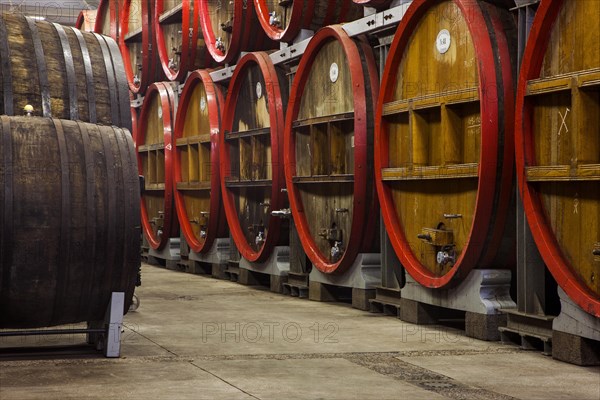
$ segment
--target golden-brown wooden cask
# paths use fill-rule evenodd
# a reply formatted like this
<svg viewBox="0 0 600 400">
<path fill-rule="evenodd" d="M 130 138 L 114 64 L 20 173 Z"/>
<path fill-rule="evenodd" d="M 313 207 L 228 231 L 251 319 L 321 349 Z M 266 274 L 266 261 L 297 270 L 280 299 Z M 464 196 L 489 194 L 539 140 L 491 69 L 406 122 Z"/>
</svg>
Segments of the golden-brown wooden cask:
<svg viewBox="0 0 600 400">
<path fill-rule="evenodd" d="M 287 208 L 287 195 L 281 191 L 285 186 L 282 151 L 284 115 L 288 94 L 288 85 L 284 70 L 274 66 L 268 54 L 264 52 L 247 53 L 241 58 L 236 68 L 230 84 L 222 119 L 223 132 L 220 136 L 220 172 L 222 197 L 229 228 L 238 250 L 245 259 L 251 262 L 263 262 L 270 256 L 274 247 L 279 244 L 289 244 L 289 235 L 283 219 L 272 215 L 272 211 L 278 211 Z"/>
<path fill-rule="evenodd" d="M 173 159 L 172 154 L 174 150 L 173 131 L 177 109 L 177 103 L 176 84 L 168 82 L 156 82 L 149 87 L 139 117 L 138 128 L 135 139 L 138 156 L 139 173 L 145 177 L 145 189 L 142 195 L 141 208 L 141 213 L 143 232 L 151 247 L 156 250 L 161 250 L 168 243 L 170 238 L 179 237 L 179 229 L 173 196 Z"/>
<path fill-rule="evenodd" d="M 517 95 L 516 134 L 517 175 L 527 218 L 534 238 L 544 262 L 560 286 L 582 309 L 600 318 L 600 33 L 600 1 L 542 1 L 535 18 L 523 60 Z"/>
<path fill-rule="evenodd" d="M 508 11 L 487 2 L 466 0 L 442 1 L 418 0 L 412 2 L 395 36 L 385 68 L 378 105 L 375 150 L 375 173 L 383 219 L 391 242 L 402 264 L 415 280 L 427 287 L 438 288 L 458 283 L 474 268 L 510 268 L 514 266 L 514 229 L 509 229 L 514 169 L 514 95 L 515 45 L 514 24 Z"/>
<path fill-rule="evenodd" d="M 175 150 L 173 154 L 175 195 L 175 204 L 182 233 L 192 251 L 199 253 L 204 253 L 210 250 L 216 238 L 225 237 L 227 233 L 226 220 L 221 199 L 219 152 L 219 136 L 221 132 L 221 113 L 224 106 L 224 100 L 220 87 L 212 81 L 208 70 L 199 70 L 191 73 L 185 84 L 180 100 L 174 131 Z"/>
</svg>

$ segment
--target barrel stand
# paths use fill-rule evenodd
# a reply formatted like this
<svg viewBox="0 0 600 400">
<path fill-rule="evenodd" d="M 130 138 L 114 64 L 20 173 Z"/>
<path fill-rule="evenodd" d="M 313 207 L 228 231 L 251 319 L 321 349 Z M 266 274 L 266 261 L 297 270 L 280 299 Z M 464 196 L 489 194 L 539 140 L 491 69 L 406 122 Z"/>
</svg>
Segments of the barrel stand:
<svg viewBox="0 0 600 400">
<path fill-rule="evenodd" d="M 157 250 L 150 248 L 148 252 L 148 263 L 153 265 L 157 265 L 164 266 L 168 269 L 177 269 L 177 263 L 181 260 L 180 249 L 180 238 L 170 238 L 168 243 L 162 250 Z"/>
<path fill-rule="evenodd" d="M 276 246 L 273 250 L 269 258 L 263 263 L 250 262 L 242 257 L 239 262 L 239 273 L 238 282 L 244 285 L 249 285 L 253 286 L 260 285 L 268 286 L 272 292 L 283 293 L 283 284 L 287 282 L 288 275 L 290 268 L 290 250 L 289 246 Z"/>
<path fill-rule="evenodd" d="M 83 329 L 54 329 L 30 330 L 4 331 L 0 332 L 0 337 L 13 337 L 61 335 L 65 335 L 86 334 L 88 344 L 93 345 L 96 350 L 103 351 L 104 356 L 108 358 L 116 358 L 120 357 L 121 343 L 121 335 L 123 319 L 124 301 L 124 292 L 113 292 L 103 321 L 92 321 L 87 323 L 87 328 Z"/>
<path fill-rule="evenodd" d="M 208 252 L 203 254 L 194 252 L 190 249 L 188 257 L 189 261 L 189 270 L 187 271 L 196 274 L 206 274 L 218 277 L 218 271 L 223 270 L 227 264 L 227 260 L 229 259 L 230 249 L 230 242 L 229 238 L 217 238 Z"/>
<path fill-rule="evenodd" d="M 466 278 L 456 287 L 449 289 L 434 289 L 423 287 L 407 274 L 405 286 L 401 290 L 401 314 L 400 318 L 404 321 L 417 324 L 435 324 L 446 318 L 465 314 L 465 332 L 467 336 L 483 340 L 496 341 L 500 339 L 499 326 L 506 325 L 506 315 L 500 313 L 500 309 L 516 308 L 516 305 L 510 296 L 511 271 L 506 270 L 472 270 Z"/>
<path fill-rule="evenodd" d="M 559 286 L 558 290 L 561 306 L 561 313 L 553 320 L 552 327 L 552 357 L 559 360 L 582 366 L 587 366 L 600 365 L 600 319 L 589 314 L 583 310 L 573 302 L 563 290 Z"/>
<path fill-rule="evenodd" d="M 383 223 L 381 223 L 380 234 L 382 239 L 381 244 L 382 257 L 381 274 L 381 280 L 380 285 L 375 288 L 375 298 L 369 300 L 370 304 L 369 312 L 378 313 L 382 313 L 400 318 L 401 294 L 401 288 L 405 283 L 405 273 L 391 244 Z"/>
<path fill-rule="evenodd" d="M 381 282 L 381 253 L 363 253 L 358 255 L 355 261 L 349 269 L 341 274 L 325 274 L 321 272 L 313 266 L 309 276 L 309 299 L 314 301 L 331 302 L 343 301 L 351 299 L 352 305 L 355 308 L 367 311 L 370 307 L 369 301 L 375 297 L 375 289 Z"/>
<path fill-rule="evenodd" d="M 290 266 L 288 274 L 287 282 L 283 283 L 283 294 L 301 298 L 308 298 L 309 280 L 309 274 L 311 265 L 304 251 L 296 228 L 292 218 L 290 221 Z"/>
</svg>

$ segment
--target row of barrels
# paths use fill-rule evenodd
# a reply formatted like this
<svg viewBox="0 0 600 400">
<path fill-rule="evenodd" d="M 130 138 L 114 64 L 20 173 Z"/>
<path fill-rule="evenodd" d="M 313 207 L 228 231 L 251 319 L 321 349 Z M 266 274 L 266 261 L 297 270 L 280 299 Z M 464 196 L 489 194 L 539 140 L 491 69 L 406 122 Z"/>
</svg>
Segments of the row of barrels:
<svg viewBox="0 0 600 400">
<path fill-rule="evenodd" d="M 132 92 L 144 94 L 150 83 L 163 80 L 183 82 L 191 71 L 235 62 L 242 52 L 269 50 L 279 48 L 278 42 L 291 42 L 304 30 L 315 31 L 324 26 L 356 20 L 364 14 L 360 4 L 382 7 L 391 1 L 312 0 L 296 1 L 243 0 L 225 1 L 158 0 L 102 0 L 98 7 L 94 31 L 114 38 L 118 42 L 125 61 L 128 80 Z M 83 24 L 82 17 L 78 23 Z"/>
<path fill-rule="evenodd" d="M 142 111 L 137 143 L 141 172 L 148 177 L 143 222 L 153 247 L 164 246 L 169 236 L 177 234 L 177 219 L 192 250 L 203 253 L 223 230 L 221 203 L 234 241 L 244 259 L 261 262 L 267 258 L 274 245 L 281 241 L 282 215 L 289 206 L 304 249 L 314 266 L 324 273 L 341 274 L 352 264 L 358 253 L 377 250 L 378 203 L 393 248 L 409 274 L 425 287 L 444 288 L 458 283 L 474 268 L 513 268 L 515 260 L 514 202 L 516 165 L 520 194 L 540 253 L 559 284 L 587 312 L 600 317 L 600 96 L 600 51 L 598 47 L 598 20 L 589 17 L 600 12 L 600 2 L 542 1 L 532 29 L 519 79 L 517 75 L 514 21 L 506 9 L 484 1 L 456 0 L 414 0 L 394 37 L 380 85 L 372 49 L 365 37 L 349 37 L 340 25 L 322 28 L 311 40 L 300 61 L 292 85 L 265 52 L 248 53 L 238 63 L 226 95 L 203 70 L 191 74 L 176 111 L 176 94 L 164 82 L 153 86 Z"/>
<path fill-rule="evenodd" d="M 132 123 L 129 94 L 124 74 L 124 64 L 116 42 L 111 38 L 16 14 L 2 13 L 0 20 L 0 328 L 34 328 L 90 321 L 103 321 L 112 292 L 125 292 L 125 312 L 131 303 L 140 263 L 140 196 L 135 149 L 131 135 Z"/>
</svg>

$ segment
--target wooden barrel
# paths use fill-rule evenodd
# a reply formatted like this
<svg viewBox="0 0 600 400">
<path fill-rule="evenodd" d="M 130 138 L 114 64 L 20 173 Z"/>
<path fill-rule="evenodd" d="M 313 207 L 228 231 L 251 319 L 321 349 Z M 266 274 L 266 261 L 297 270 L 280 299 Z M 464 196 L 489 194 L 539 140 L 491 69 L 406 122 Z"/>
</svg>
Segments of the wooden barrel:
<svg viewBox="0 0 600 400">
<path fill-rule="evenodd" d="M 272 211 L 278 211 L 287 207 L 287 195 L 281 191 L 285 188 L 282 151 L 285 108 L 287 104 L 288 86 L 284 71 L 274 66 L 268 54 L 261 52 L 247 54 L 241 58 L 236 68 L 230 84 L 222 119 L 223 134 L 219 138 L 221 186 L 224 207 L 231 234 L 238 250 L 245 259 L 252 262 L 263 262 L 269 257 L 275 245 L 289 242 L 289 237 L 283 226 L 283 219 L 271 215 Z"/>
<path fill-rule="evenodd" d="M 154 15 L 153 19 L 155 38 L 162 68 L 167 78 L 172 81 L 184 81 L 188 73 L 197 69 L 209 67 L 212 63 L 212 59 L 203 39 L 199 22 L 198 4 L 192 0 L 155 0 Z"/>
<path fill-rule="evenodd" d="M 483 1 L 461 0 L 448 1 L 414 0 L 399 27 L 390 50 L 383 77 L 376 118 L 375 165 L 376 181 L 383 218 L 391 243 L 402 264 L 415 280 L 427 287 L 438 288 L 458 283 L 474 268 L 506 268 L 514 266 L 514 257 L 509 254 L 508 261 L 499 262 L 496 256 L 506 256 L 500 248 L 503 244 L 514 245 L 514 232 L 505 227 L 514 191 L 513 179 L 514 167 L 513 133 L 514 97 L 514 37 L 504 34 L 513 28 L 511 14 Z"/>
<path fill-rule="evenodd" d="M 208 71 L 199 70 L 191 73 L 185 84 L 180 100 L 174 132 L 175 149 L 173 155 L 176 209 L 182 232 L 191 250 L 197 253 L 204 253 L 210 250 L 216 238 L 227 235 L 226 222 L 221 200 L 219 164 L 219 137 L 221 125 L 221 112 L 224 105 L 224 100 L 220 89 L 212 80 Z"/>
<path fill-rule="evenodd" d="M 94 31 L 101 34 L 109 36 L 118 41 L 119 31 L 119 10 L 124 0 L 100 0 L 97 10 Z"/>
<path fill-rule="evenodd" d="M 373 252 L 376 238 L 378 207 L 374 185 L 373 162 L 374 111 L 379 88 L 379 79 L 372 49 L 364 37 L 350 38 L 340 25 L 322 28 L 311 40 L 300 62 L 295 78 L 286 119 L 284 153 L 286 182 L 293 218 L 305 252 L 315 267 L 325 273 L 341 273 L 353 264 L 359 252 Z"/>
<path fill-rule="evenodd" d="M 152 25 L 152 16 L 153 0 L 124 0 L 120 13 L 120 35 L 118 41 L 125 65 L 126 74 L 130 90 L 134 93 L 143 95 L 151 83 L 163 80 L 162 69 L 159 62 L 157 48 Z"/>
<path fill-rule="evenodd" d="M 179 237 L 178 222 L 173 197 L 173 137 L 172 132 L 175 121 L 177 102 L 176 88 L 170 83 L 157 82 L 151 85 L 147 91 L 139 118 L 138 130 L 135 141 L 138 154 L 138 161 L 139 173 L 145 177 L 145 191 L 142 196 L 141 207 L 141 214 L 143 231 L 151 247 L 156 250 L 162 249 L 172 237 Z"/>
<path fill-rule="evenodd" d="M 241 51 L 246 52 L 276 48 L 276 43 L 268 39 L 258 23 L 256 13 L 251 0 L 218 0 L 216 1 L 203 1 L 199 3 L 200 22 L 205 43 L 213 59 L 219 64 L 235 62 Z"/>
<path fill-rule="evenodd" d="M 542 1 L 535 17 L 524 55 L 517 94 L 516 119 L 516 149 L 517 173 L 521 196 L 531 231 L 544 262 L 560 286 L 582 309 L 600 318 L 600 46 L 599 25 L 600 1 Z"/>
<path fill-rule="evenodd" d="M 254 0 L 257 15 L 261 25 L 267 36 L 276 41 L 291 42 L 296 38 L 302 29 L 316 31 L 322 27 L 333 24 L 355 20 L 363 16 L 363 11 L 361 7 L 355 4 L 350 0 L 315 0 L 293 1 L 265 0 Z"/>
<path fill-rule="evenodd" d="M 393 0 L 353 0 L 354 3 L 367 7 L 372 7 L 378 9 L 384 9 L 389 8 L 389 7 Z"/>
<path fill-rule="evenodd" d="M 34 117 L 14 117 L 0 116 L 0 255 L 0 328 L 31 328 L 103 320 L 112 291 L 126 292 L 124 312 L 128 310 L 132 298 L 140 260 L 139 186 L 134 148 L 130 133 L 121 128 L 95 125 L 82 122 Z"/>
<path fill-rule="evenodd" d="M 31 105 L 33 109 L 32 115 L 84 121 L 108 125 L 114 125 L 131 129 L 130 104 L 122 59 L 114 40 L 93 33 L 83 32 L 73 28 L 34 19 L 17 14 L 0 14 L 0 108 L 0 113 L 6 115 L 22 115 L 26 105 Z"/>
</svg>

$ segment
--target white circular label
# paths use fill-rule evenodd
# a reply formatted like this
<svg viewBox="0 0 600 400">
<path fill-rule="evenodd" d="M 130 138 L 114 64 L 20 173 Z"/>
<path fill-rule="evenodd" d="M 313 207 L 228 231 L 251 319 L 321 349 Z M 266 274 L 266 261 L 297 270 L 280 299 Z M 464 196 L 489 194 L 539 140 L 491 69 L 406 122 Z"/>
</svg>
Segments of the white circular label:
<svg viewBox="0 0 600 400">
<path fill-rule="evenodd" d="M 262 92 L 262 84 L 259 82 L 257 82 L 256 87 L 256 94 L 258 99 L 262 98 L 263 93 Z"/>
<path fill-rule="evenodd" d="M 332 63 L 330 67 L 330 71 L 329 73 L 331 82 L 335 83 L 338 79 L 339 75 L 339 68 L 337 64 L 338 63 Z"/>
<path fill-rule="evenodd" d="M 449 30 L 443 29 L 438 34 L 436 41 L 436 47 L 438 51 L 440 54 L 444 54 L 449 50 L 451 43 L 451 38 Z"/>
<path fill-rule="evenodd" d="M 200 103 L 200 109 L 203 111 L 207 110 L 206 109 L 207 103 L 205 98 L 203 97 L 202 96 Z"/>
</svg>

